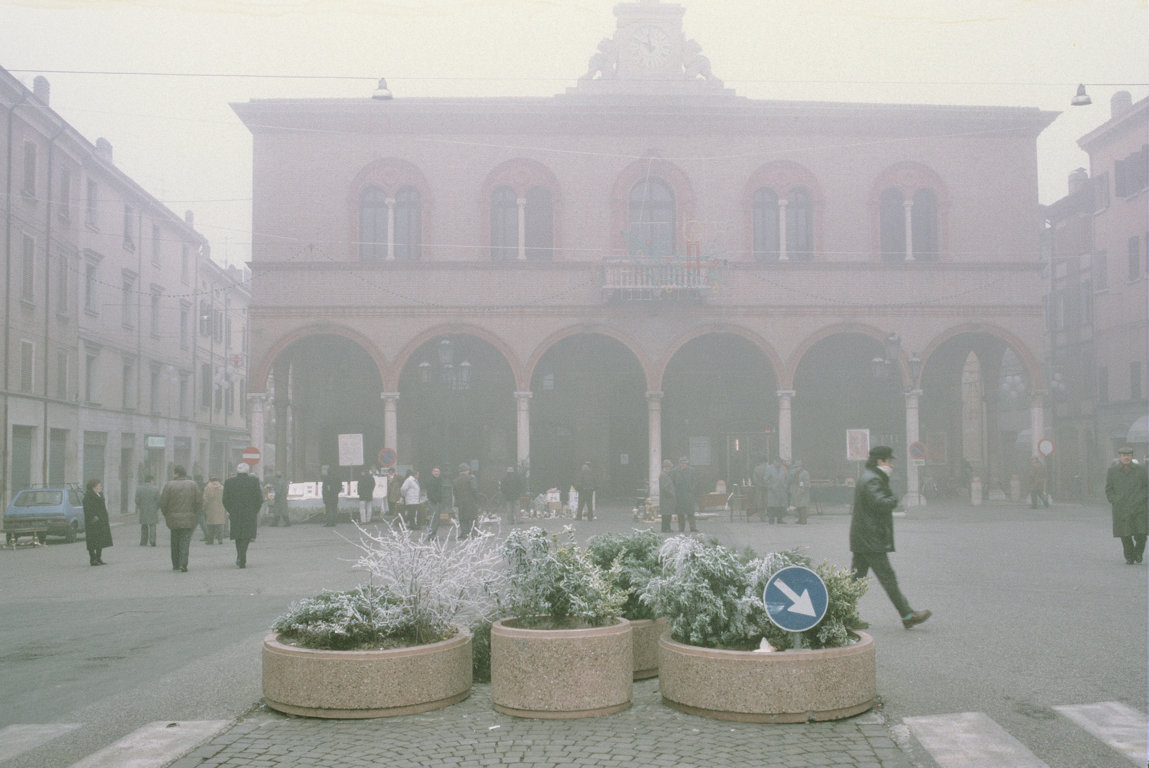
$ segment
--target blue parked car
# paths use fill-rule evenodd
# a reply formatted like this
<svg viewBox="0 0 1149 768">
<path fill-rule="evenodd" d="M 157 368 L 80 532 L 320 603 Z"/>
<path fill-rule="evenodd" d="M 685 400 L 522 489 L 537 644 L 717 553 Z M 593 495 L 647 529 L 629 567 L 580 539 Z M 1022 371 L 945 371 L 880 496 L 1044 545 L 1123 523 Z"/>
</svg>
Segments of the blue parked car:
<svg viewBox="0 0 1149 768">
<path fill-rule="evenodd" d="M 7 544 L 14 545 L 21 536 L 33 536 L 42 544 L 48 535 L 64 537 L 67 542 L 75 541 L 78 533 L 82 533 L 85 527 L 81 492 L 74 488 L 32 488 L 19 491 L 6 510 L 2 521 Z"/>
</svg>

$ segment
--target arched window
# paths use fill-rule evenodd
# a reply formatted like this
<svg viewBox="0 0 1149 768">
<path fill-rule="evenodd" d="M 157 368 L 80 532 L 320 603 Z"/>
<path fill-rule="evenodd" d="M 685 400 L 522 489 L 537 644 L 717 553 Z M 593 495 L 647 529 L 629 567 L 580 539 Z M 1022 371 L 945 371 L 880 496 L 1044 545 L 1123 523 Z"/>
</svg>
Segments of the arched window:
<svg viewBox="0 0 1149 768">
<path fill-rule="evenodd" d="M 377 187 L 369 187 L 361 192 L 359 210 L 359 251 L 361 260 L 381 260 L 386 258 L 388 234 L 386 197 L 385 192 Z"/>
<path fill-rule="evenodd" d="M 812 212 L 809 193 L 805 189 L 796 188 L 789 191 L 786 210 L 786 252 L 788 258 L 804 260 L 809 258 L 813 249 Z"/>
<path fill-rule="evenodd" d="M 551 191 L 545 187 L 537 186 L 529 189 L 526 194 L 525 227 L 525 254 L 527 259 L 536 260 L 551 260 L 553 252 L 553 211 Z"/>
<path fill-rule="evenodd" d="M 675 200 L 673 191 L 667 183 L 659 179 L 651 178 L 637 183 L 632 187 L 629 198 L 629 247 L 646 256 L 672 257 L 675 253 Z"/>
<path fill-rule="evenodd" d="M 753 255 L 756 260 L 777 260 L 779 256 L 780 243 L 779 234 L 779 216 L 778 195 L 770 188 L 759 188 L 754 192 L 753 203 Z"/>
<path fill-rule="evenodd" d="M 938 203 L 937 196 L 934 190 L 927 188 L 923 188 L 914 192 L 911 217 L 913 257 L 921 259 L 936 260 L 939 252 L 938 241 Z"/>
<path fill-rule="evenodd" d="M 421 198 L 418 190 L 409 185 L 400 189 L 396 195 L 394 215 L 394 258 L 402 260 L 417 260 L 420 256 L 421 230 Z"/>
<path fill-rule="evenodd" d="M 517 258 L 518 246 L 518 210 L 517 197 L 513 189 L 504 186 L 496 189 L 492 194 L 491 211 L 491 237 L 492 259 L 497 260 L 512 260 Z"/>
<path fill-rule="evenodd" d="M 880 244 L 882 257 L 892 260 L 905 260 L 905 223 L 904 200 L 902 192 L 896 188 L 888 188 L 882 191 L 880 202 Z"/>
</svg>

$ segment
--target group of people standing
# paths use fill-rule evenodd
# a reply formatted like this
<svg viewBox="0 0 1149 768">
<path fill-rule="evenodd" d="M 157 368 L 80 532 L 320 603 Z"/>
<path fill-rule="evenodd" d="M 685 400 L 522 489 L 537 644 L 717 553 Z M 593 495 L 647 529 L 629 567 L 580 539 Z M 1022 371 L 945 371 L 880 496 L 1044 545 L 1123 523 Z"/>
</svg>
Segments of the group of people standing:
<svg viewBox="0 0 1149 768">
<path fill-rule="evenodd" d="M 807 524 L 811 495 L 810 475 L 800 460 L 795 460 L 789 468 L 779 456 L 769 463 L 765 456 L 760 456 L 754 467 L 751 478 L 753 512 L 761 515 L 771 524 L 782 524 L 788 512 L 792 511 L 796 515 L 798 524 Z"/>
</svg>

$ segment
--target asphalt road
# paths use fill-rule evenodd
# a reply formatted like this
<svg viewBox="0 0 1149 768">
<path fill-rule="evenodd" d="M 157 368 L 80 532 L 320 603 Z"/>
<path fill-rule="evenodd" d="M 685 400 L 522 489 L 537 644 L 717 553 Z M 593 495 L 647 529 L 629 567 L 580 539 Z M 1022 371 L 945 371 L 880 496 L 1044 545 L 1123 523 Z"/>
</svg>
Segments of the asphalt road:
<svg viewBox="0 0 1149 768">
<path fill-rule="evenodd" d="M 988 507 L 938 506 L 914 510 L 896 521 L 898 552 L 891 557 L 904 591 L 915 608 L 931 608 L 935 617 L 915 630 L 906 631 L 876 582 L 860 604 L 878 648 L 878 684 L 883 713 L 894 737 L 918 766 L 938 765 L 904 725 L 905 717 L 983 712 L 1051 768 L 1129 768 L 1129 760 L 1053 712 L 1055 706 L 1117 701 L 1145 714 L 1147 686 L 1147 567 L 1124 565 L 1119 542 L 1111 537 L 1107 508 L 1061 505 L 1034 511 L 1023 505 L 997 504 Z M 159 720 L 231 720 L 260 705 L 260 642 L 274 618 L 296 599 L 323 589 L 345 589 L 364 580 L 354 566 L 353 526 L 328 529 L 313 524 L 261 529 L 244 570 L 235 569 L 232 545 L 208 546 L 194 539 L 188 574 L 171 571 L 165 530 L 155 548 L 137 546 L 138 529 L 129 518 L 113 529 L 116 545 L 105 552 L 106 567 L 90 568 L 82 542 L 0 550 L 0 729 L 16 724 L 69 723 L 79 726 L 46 744 L 0 761 L 2 768 L 66 767 L 147 723 Z M 729 545 L 767 551 L 805 545 L 813 558 L 849 565 L 846 510 L 834 509 L 802 526 L 733 521 L 723 516 L 700 520 L 700 529 Z M 578 525 L 578 537 L 634 527 L 628 510 L 603 508 L 595 521 Z M 557 531 L 564 522 L 544 521 L 544 527 Z"/>
</svg>

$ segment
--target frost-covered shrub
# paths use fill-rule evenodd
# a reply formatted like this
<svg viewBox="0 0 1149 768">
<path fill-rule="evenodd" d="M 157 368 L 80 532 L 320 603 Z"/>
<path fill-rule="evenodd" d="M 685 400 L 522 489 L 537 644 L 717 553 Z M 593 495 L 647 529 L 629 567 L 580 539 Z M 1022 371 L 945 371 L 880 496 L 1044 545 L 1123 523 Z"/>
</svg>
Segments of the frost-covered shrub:
<svg viewBox="0 0 1149 768">
<path fill-rule="evenodd" d="M 651 529 L 635 529 L 628 533 L 608 533 L 592 537 L 587 542 L 586 549 L 591 559 L 626 596 L 621 612 L 622 617 L 631 620 L 655 619 L 654 610 L 642 601 L 640 596 L 650 579 L 657 575 L 659 568 L 658 553 L 663 539 Z"/>
<path fill-rule="evenodd" d="M 369 583 L 348 592 L 325 592 L 297 603 L 272 626 L 284 639 L 310 648 L 341 649 L 431 644 L 454 636 L 457 626 L 493 616 L 498 584 L 503 577 L 500 554 L 490 534 L 479 533 L 459 541 L 454 532 L 443 540 L 426 538 L 399 525 L 374 532 L 360 528 L 359 557 L 355 566 L 370 573 Z"/>
<path fill-rule="evenodd" d="M 292 604 L 287 613 L 277 618 L 272 628 L 281 640 L 306 648 L 336 650 L 346 650 L 380 645 L 384 638 L 382 628 L 389 624 L 389 616 L 397 607 L 397 601 L 384 590 L 368 585 L 363 585 L 345 592 L 325 591 Z"/>
<path fill-rule="evenodd" d="M 580 625 L 600 626 L 619 616 L 626 597 L 624 591 L 615 586 L 594 563 L 586 551 L 575 546 L 573 529 L 564 528 L 565 544 L 560 544 L 557 537 L 549 536 L 541 527 L 512 530 L 500 548 L 507 565 L 507 578 L 499 598 L 501 616 L 516 618 L 521 626 L 544 627 Z"/>
<path fill-rule="evenodd" d="M 779 628 L 770 621 L 762 598 L 766 583 L 780 569 L 793 565 L 812 567 L 810 559 L 795 549 L 759 557 L 749 550 L 740 557 L 715 541 L 705 541 L 697 537 L 678 536 L 665 541 L 660 551 L 661 573 L 649 582 L 641 597 L 659 616 L 667 617 L 673 639 L 682 643 L 707 647 L 748 650 L 757 649 L 764 638 L 775 649 L 784 650 L 794 646 L 794 635 Z M 826 616 L 814 627 L 801 633 L 803 647 L 814 649 L 847 645 L 851 639 L 847 627 L 857 621 L 857 604 L 867 585 L 865 581 L 854 578 L 849 570 L 825 562 L 813 569 L 826 583 L 829 599 Z"/>
</svg>

